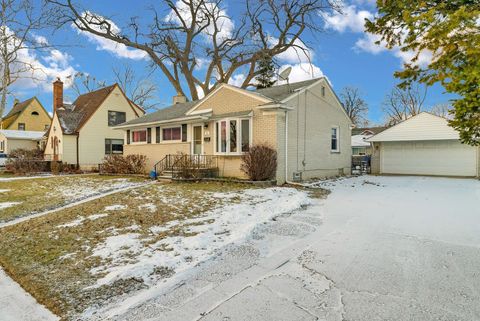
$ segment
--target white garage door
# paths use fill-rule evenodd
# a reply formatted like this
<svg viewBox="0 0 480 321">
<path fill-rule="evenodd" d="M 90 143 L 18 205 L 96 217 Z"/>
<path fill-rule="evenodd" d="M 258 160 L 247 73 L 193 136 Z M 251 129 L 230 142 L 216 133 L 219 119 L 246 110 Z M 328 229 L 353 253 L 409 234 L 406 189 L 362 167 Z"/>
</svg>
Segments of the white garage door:
<svg viewBox="0 0 480 321">
<path fill-rule="evenodd" d="M 476 176 L 477 166 L 477 150 L 473 147 L 464 145 L 457 141 L 446 141 L 394 142 L 383 142 L 381 153 L 381 172 L 387 174 L 404 174 L 427 175 L 460 176 Z"/>
</svg>

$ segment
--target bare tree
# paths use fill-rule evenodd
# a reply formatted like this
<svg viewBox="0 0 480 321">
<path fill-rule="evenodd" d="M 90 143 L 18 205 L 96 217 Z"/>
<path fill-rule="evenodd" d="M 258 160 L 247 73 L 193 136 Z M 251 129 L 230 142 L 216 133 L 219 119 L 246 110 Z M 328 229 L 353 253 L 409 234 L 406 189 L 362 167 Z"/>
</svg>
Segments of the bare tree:
<svg viewBox="0 0 480 321">
<path fill-rule="evenodd" d="M 37 67 L 28 58 L 26 54 L 27 50 L 38 50 L 50 47 L 46 41 L 39 37 L 35 37 L 34 32 L 44 27 L 47 11 L 47 7 L 43 6 L 33 6 L 37 2 L 30 0 L 0 0 L 0 102 L 0 120 L 6 108 L 7 99 L 11 86 L 20 79 L 25 78 L 35 78 L 35 72 Z"/>
<path fill-rule="evenodd" d="M 442 103 L 440 104 L 435 105 L 431 108 L 430 112 L 435 115 L 449 119 L 451 119 L 453 118 L 452 111 L 453 113 L 453 108 L 450 104 L 446 103 Z"/>
<path fill-rule="evenodd" d="M 66 77 L 71 83 L 71 88 L 77 96 L 94 91 L 101 88 L 106 86 L 106 82 L 102 80 L 98 80 L 96 77 L 84 72 L 78 72 L 74 74 Z"/>
<path fill-rule="evenodd" d="M 424 104 L 427 93 L 427 88 L 423 87 L 418 84 L 412 84 L 406 88 L 394 87 L 392 90 L 386 97 L 383 103 L 383 110 L 386 116 L 386 126 L 392 126 L 410 117 L 418 114 L 423 111 Z"/>
<path fill-rule="evenodd" d="M 129 65 L 124 65 L 123 68 L 113 68 L 113 72 L 116 80 L 119 85 L 132 102 L 146 110 L 157 109 L 160 103 L 157 98 L 157 94 L 158 88 L 155 82 L 150 77 L 150 75 L 144 76 L 137 76 L 133 68 Z"/>
<path fill-rule="evenodd" d="M 226 13 L 224 0 L 170 0 L 158 1 L 141 18 L 132 16 L 127 26 L 122 32 L 112 20 L 74 4 L 71 0 L 47 0 L 57 5 L 57 15 L 53 17 L 57 26 L 74 24 L 78 29 L 146 53 L 154 67 L 159 68 L 175 89 L 178 95 L 190 94 L 191 99 L 195 100 L 199 98 L 199 91 L 208 94 L 221 83 L 227 83 L 237 72 L 246 74 L 241 87 L 247 88 L 259 73 L 257 63 L 264 56 L 274 57 L 288 50 L 295 50 L 302 54 L 308 54 L 307 44 L 302 38 L 308 32 L 320 32 L 323 26 L 322 13 L 340 10 L 340 0 L 243 0 L 244 12 L 235 13 L 235 23 Z M 205 69 L 201 77 L 196 70 L 201 67 Z"/>
<path fill-rule="evenodd" d="M 368 106 L 361 96 L 359 89 L 354 87 L 345 87 L 340 94 L 341 99 L 345 110 L 352 121 L 356 126 L 368 126 L 369 122 L 367 118 L 368 110 Z"/>
</svg>

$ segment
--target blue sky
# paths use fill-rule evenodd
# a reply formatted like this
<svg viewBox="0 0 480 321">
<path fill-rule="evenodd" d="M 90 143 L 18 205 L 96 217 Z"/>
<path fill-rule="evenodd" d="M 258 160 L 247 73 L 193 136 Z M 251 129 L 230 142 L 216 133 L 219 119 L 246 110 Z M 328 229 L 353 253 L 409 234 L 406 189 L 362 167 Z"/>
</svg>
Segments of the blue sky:
<svg viewBox="0 0 480 321">
<path fill-rule="evenodd" d="M 374 0 L 351 0 L 344 3 L 343 15 L 335 15 L 327 17 L 326 32 L 306 36 L 305 41 L 311 48 L 312 61 L 315 67 L 314 77 L 323 74 L 328 77 L 338 94 L 344 86 L 354 86 L 360 89 L 369 106 L 369 119 L 374 123 L 381 123 L 383 119 L 381 104 L 385 96 L 397 82 L 393 75 L 394 71 L 400 69 L 403 61 L 408 60 L 409 56 L 396 50 L 388 51 L 382 47 L 373 45 L 374 37 L 364 33 L 362 25 L 364 17 L 371 17 L 375 12 Z M 50 112 L 52 104 L 51 82 L 57 76 L 63 77 L 75 71 L 85 72 L 109 83 L 114 83 L 112 68 L 124 65 L 131 65 L 140 75 L 148 73 L 148 59 L 143 58 L 142 53 L 128 48 L 119 48 L 112 44 L 79 33 L 68 26 L 54 33 L 46 32 L 42 34 L 51 44 L 66 44 L 54 52 L 36 54 L 34 58 L 47 69 L 45 80 L 41 84 L 19 83 L 13 90 L 20 100 L 36 95 Z M 110 18 L 121 28 L 127 24 L 129 16 L 145 16 L 147 3 L 139 0 L 137 4 L 127 0 L 121 1 L 78 1 L 91 11 Z M 160 89 L 158 93 L 159 100 L 163 106 L 168 106 L 175 92 L 160 71 L 156 71 L 152 77 Z M 297 56 L 290 53 L 280 57 L 279 63 L 284 66 L 290 65 L 294 67 L 294 78 L 305 79 L 313 76 L 301 68 Z M 451 96 L 443 94 L 443 88 L 437 86 L 429 88 L 426 103 L 427 108 L 436 104 L 448 102 Z M 237 10 L 238 3 L 231 0 L 227 2 L 226 12 L 230 15 Z M 76 97 L 68 88 L 65 95 L 72 100 Z M 236 19 L 232 18 L 234 24 Z"/>
</svg>

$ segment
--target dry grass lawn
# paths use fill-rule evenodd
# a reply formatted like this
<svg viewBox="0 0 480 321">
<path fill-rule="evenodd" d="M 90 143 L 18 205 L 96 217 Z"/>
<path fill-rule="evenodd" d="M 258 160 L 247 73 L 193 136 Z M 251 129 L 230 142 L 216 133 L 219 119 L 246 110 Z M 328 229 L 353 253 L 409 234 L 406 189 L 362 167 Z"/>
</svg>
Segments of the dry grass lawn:
<svg viewBox="0 0 480 321">
<path fill-rule="evenodd" d="M 0 222 L 55 208 L 101 192 L 109 191 L 113 188 L 118 188 L 128 184 L 142 183 L 145 179 L 137 177 L 128 177 L 89 175 L 87 176 L 62 176 L 50 178 L 41 178 L 20 180 L 4 181 L 0 181 Z"/>
<path fill-rule="evenodd" d="M 227 202 L 231 203 L 240 202 L 234 197 L 226 199 L 215 197 L 214 191 L 237 192 L 252 187 L 247 185 L 212 183 L 178 183 L 150 185 L 115 194 L 25 222 L 2 229 L 0 235 L 0 263 L 8 274 L 39 301 L 64 319 L 70 319 L 87 308 L 104 304 L 113 296 L 144 288 L 145 284 L 140 280 L 134 278 L 120 280 L 113 283 L 91 288 L 104 274 L 92 274 L 91 270 L 101 267 L 105 264 L 104 259 L 93 255 L 95 247 L 105 242 L 107 238 L 134 230 L 146 244 L 157 242 L 167 237 L 187 235 L 192 232 L 192 223 L 182 224 L 185 220 L 202 216 L 206 211 L 221 207 Z M 159 268 L 154 272 L 159 279 L 170 276 L 172 272 L 167 269 Z M 59 184 L 53 178 L 41 183 L 43 195 L 48 194 L 48 187 L 42 187 L 48 182 Z M 152 228 L 165 226 L 172 221 L 181 222 L 170 228 L 153 230 Z M 64 200 L 53 200 L 60 203 Z"/>
</svg>

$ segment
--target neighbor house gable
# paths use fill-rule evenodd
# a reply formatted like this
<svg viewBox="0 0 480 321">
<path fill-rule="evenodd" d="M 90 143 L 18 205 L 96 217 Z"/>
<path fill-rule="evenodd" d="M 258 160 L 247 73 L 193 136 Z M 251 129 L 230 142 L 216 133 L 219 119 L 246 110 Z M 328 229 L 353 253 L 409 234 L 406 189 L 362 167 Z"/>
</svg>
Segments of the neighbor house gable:
<svg viewBox="0 0 480 321">
<path fill-rule="evenodd" d="M 21 102 L 14 106 L 11 110 L 2 121 L 2 128 L 5 129 L 17 130 L 18 123 L 24 123 L 26 126 L 26 130 L 35 131 L 40 131 L 45 130 L 45 125 L 49 124 L 51 120 L 50 116 L 37 97 L 33 97 L 23 102 Z M 34 111 L 39 115 L 31 115 Z"/>
<path fill-rule="evenodd" d="M 371 142 L 392 141 L 410 141 L 433 140 L 459 140 L 459 133 L 453 128 L 448 125 L 447 119 L 426 112 L 422 112 L 394 126 L 389 128 L 367 140 Z"/>
</svg>

